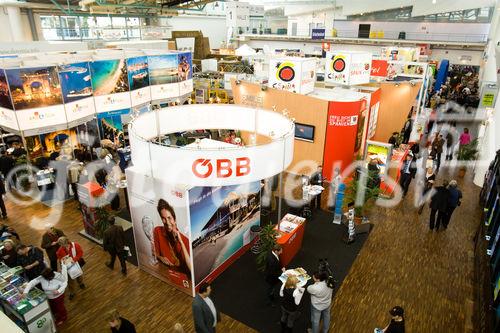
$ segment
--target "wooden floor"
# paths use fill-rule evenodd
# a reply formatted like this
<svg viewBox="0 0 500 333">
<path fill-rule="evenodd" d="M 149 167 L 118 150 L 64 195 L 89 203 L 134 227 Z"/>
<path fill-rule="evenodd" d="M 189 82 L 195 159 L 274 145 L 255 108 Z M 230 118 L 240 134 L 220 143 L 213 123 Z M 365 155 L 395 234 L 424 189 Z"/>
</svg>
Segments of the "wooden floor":
<svg viewBox="0 0 500 333">
<path fill-rule="evenodd" d="M 479 219 L 480 211 L 477 205 L 478 188 L 467 178 L 460 186 L 465 194 L 462 206 L 458 208 L 447 231 L 433 232 L 428 231 L 428 208 L 419 216 L 412 204 L 410 195 L 395 209 L 376 209 L 372 221 L 375 226 L 334 300 L 330 332 L 373 332 L 373 327 L 384 327 L 389 319 L 388 310 L 394 305 L 402 305 L 406 310 L 407 332 L 467 332 L 471 316 L 469 300 L 472 294 L 472 241 Z M 172 332 L 173 325 L 178 322 L 183 324 L 186 332 L 194 332 L 191 311 L 191 298 L 130 264 L 128 277 L 122 277 L 117 266 L 113 272 L 103 265 L 108 258 L 101 247 L 77 234 L 82 228 L 82 221 L 75 202 L 69 201 L 62 207 L 49 209 L 41 203 L 33 202 L 15 203 L 7 198 L 9 220 L 5 222 L 17 229 L 24 243 L 39 245 L 45 223 L 52 221 L 68 235 L 82 245 L 87 263 L 85 267 L 85 281 L 87 289 L 78 293 L 73 301 L 66 300 L 70 319 L 61 327 L 60 332 L 108 332 L 105 314 L 108 309 L 116 308 L 127 318 L 136 324 L 138 332 Z M 217 332 L 237 333 L 254 331 L 224 315 Z"/>
</svg>

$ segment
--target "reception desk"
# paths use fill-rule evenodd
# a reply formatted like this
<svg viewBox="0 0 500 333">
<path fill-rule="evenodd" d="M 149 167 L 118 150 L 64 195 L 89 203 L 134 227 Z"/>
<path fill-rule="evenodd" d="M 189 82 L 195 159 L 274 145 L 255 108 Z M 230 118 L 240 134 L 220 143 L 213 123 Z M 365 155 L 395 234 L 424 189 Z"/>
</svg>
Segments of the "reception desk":
<svg viewBox="0 0 500 333">
<path fill-rule="evenodd" d="M 305 218 L 290 214 L 286 214 L 280 222 L 279 225 L 280 227 L 277 242 L 282 247 L 283 251 L 280 257 L 282 265 L 286 267 L 291 261 L 301 248 L 304 234 L 305 226 Z"/>
</svg>

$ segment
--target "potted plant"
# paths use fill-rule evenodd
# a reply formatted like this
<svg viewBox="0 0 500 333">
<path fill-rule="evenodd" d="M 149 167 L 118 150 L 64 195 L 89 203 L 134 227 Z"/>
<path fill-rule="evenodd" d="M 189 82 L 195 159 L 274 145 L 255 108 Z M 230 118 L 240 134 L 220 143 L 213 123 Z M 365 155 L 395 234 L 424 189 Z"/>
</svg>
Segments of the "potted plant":
<svg viewBox="0 0 500 333">
<path fill-rule="evenodd" d="M 368 174 L 366 183 L 364 184 L 359 181 L 359 179 L 355 178 L 351 179 L 346 185 L 346 188 L 344 194 L 344 208 L 346 209 L 349 204 L 355 202 L 354 211 L 354 220 L 356 224 L 361 224 L 363 220 L 366 216 L 368 210 L 373 204 L 376 199 L 379 195 L 380 191 L 380 187 L 378 186 L 372 187 L 367 185 L 374 181 L 370 175 Z M 360 191 L 364 192 L 363 204 L 356 204 L 356 200 Z"/>
<path fill-rule="evenodd" d="M 460 164 L 458 176 L 462 178 L 464 177 L 467 169 L 468 163 L 468 161 L 471 161 L 476 160 L 479 150 L 477 149 L 478 141 L 479 140 L 475 139 L 474 140 L 469 143 L 470 144 L 462 145 L 459 149 L 457 157 L 458 161 L 462 162 Z"/>
<path fill-rule="evenodd" d="M 259 237 L 260 237 L 260 248 L 256 258 L 257 265 L 258 271 L 264 271 L 266 266 L 267 256 L 277 242 L 276 241 L 279 233 L 278 232 L 273 224 L 269 224 L 262 227 Z"/>
</svg>

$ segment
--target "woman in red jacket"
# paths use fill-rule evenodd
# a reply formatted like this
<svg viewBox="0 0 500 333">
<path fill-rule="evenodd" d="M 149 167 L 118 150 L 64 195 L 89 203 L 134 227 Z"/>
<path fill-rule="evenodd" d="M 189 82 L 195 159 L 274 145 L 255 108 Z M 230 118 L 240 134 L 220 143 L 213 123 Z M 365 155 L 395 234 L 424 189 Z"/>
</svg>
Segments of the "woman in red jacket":
<svg viewBox="0 0 500 333">
<path fill-rule="evenodd" d="M 59 262 L 67 264 L 69 268 L 72 262 L 78 262 L 82 270 L 85 263 L 83 256 L 83 251 L 81 247 L 78 243 L 74 242 L 70 242 L 67 237 L 61 237 L 57 240 L 60 246 L 56 253 Z M 83 275 L 81 275 L 75 279 L 71 279 L 69 275 L 68 277 L 69 299 L 72 300 L 75 295 L 75 290 L 76 288 L 75 281 L 79 284 L 80 289 L 85 289 L 85 285 L 83 281 Z"/>
</svg>

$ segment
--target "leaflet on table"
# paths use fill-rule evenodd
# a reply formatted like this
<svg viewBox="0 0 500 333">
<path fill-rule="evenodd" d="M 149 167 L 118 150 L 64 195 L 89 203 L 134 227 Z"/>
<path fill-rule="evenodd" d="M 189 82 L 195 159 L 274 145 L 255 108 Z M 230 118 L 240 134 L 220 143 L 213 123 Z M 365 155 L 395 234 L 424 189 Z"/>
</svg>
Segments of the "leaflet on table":
<svg viewBox="0 0 500 333">
<path fill-rule="evenodd" d="M 114 59 L 112 60 L 101 60 L 90 63 L 91 73 L 92 73 L 91 77 L 96 109 L 98 113 L 129 108 L 131 107 L 131 103 L 126 62 L 125 59 Z"/>
<path fill-rule="evenodd" d="M 61 88 L 56 66 L 50 66 L 48 67 L 36 67 L 9 69 L 5 71 L 10 90 L 13 107 L 16 112 L 17 119 L 20 130 L 27 130 L 35 128 L 51 126 L 67 123 L 64 109 Z"/>
<path fill-rule="evenodd" d="M 148 64 L 148 56 L 142 56 L 140 57 L 135 57 L 126 59 L 127 65 L 127 69 L 129 86 L 131 97 L 131 102 L 133 107 L 140 105 L 148 103 L 151 101 L 151 94 Z"/>
<path fill-rule="evenodd" d="M 58 69 L 65 109 L 67 121 L 69 123 L 95 114 L 95 108 L 89 64 L 88 62 L 78 62 L 80 63 L 75 63 L 58 66 Z"/>
<path fill-rule="evenodd" d="M 0 69 L 0 125 L 15 130 L 19 130 L 19 129 L 15 115 L 13 104 L 10 95 L 9 89 L 5 72 L 3 69 Z"/>
</svg>

